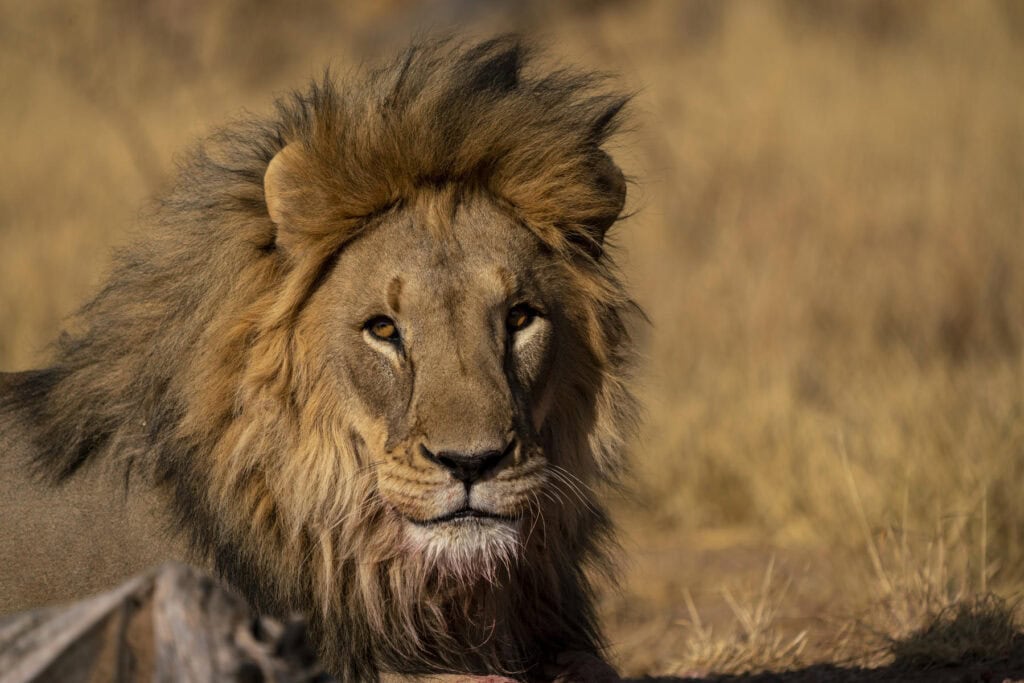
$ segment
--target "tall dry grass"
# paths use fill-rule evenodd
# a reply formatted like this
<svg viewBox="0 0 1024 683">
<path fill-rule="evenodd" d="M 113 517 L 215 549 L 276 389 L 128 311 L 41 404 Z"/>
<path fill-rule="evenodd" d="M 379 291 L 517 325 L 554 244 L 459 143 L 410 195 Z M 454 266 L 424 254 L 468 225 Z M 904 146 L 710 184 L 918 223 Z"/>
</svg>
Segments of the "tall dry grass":
<svg viewBox="0 0 1024 683">
<path fill-rule="evenodd" d="M 175 150 L 245 106 L 263 112 L 273 94 L 300 83 L 330 60 L 341 65 L 385 55 L 417 32 L 453 28 L 478 34 L 515 28 L 537 35 L 559 59 L 619 73 L 625 87 L 636 89 L 636 127 L 616 153 L 636 180 L 631 217 L 619 231 L 624 266 L 653 322 L 646 344 L 647 427 L 636 450 L 637 492 L 623 511 L 636 554 L 625 592 L 609 609 L 614 636 L 632 670 L 670 669 L 672 653 L 656 654 L 662 635 L 636 626 L 662 613 L 670 624 L 689 620 L 688 578 L 713 586 L 729 577 L 650 561 L 643 548 L 676 546 L 679 558 L 705 552 L 713 536 L 718 554 L 741 546 L 740 565 L 759 575 L 773 551 L 810 557 L 815 576 L 795 586 L 797 611 L 874 609 L 890 627 L 905 632 L 947 602 L 987 589 L 1014 592 L 1024 574 L 1024 212 L 1024 9 L 1014 0 L 842 0 L 577 2 L 555 5 L 504 2 L 272 3 L 98 0 L 76 3 L 0 1 L 0 120 L 6 143 L 0 179 L 0 363 L 6 370 L 39 363 L 62 318 L 99 282 L 109 246 L 127 238 L 139 205 L 166 182 Z M 933 604 L 920 596 L 903 605 L 918 586 L 947 592 Z M 808 625 L 800 621 L 776 642 L 783 646 Z"/>
</svg>

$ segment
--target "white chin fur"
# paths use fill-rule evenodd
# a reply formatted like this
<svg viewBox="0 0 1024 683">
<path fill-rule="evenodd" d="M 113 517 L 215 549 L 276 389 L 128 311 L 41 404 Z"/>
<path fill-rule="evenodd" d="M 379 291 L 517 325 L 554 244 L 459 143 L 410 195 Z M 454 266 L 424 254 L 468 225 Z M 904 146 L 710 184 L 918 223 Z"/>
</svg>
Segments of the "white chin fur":
<svg viewBox="0 0 1024 683">
<path fill-rule="evenodd" d="M 499 568 L 509 570 L 519 557 L 521 549 L 520 521 L 465 519 L 424 526 L 408 522 L 406 532 L 410 552 L 423 556 L 426 561 L 425 566 L 460 579 L 468 580 L 481 577 L 490 580 L 497 578 Z"/>
</svg>

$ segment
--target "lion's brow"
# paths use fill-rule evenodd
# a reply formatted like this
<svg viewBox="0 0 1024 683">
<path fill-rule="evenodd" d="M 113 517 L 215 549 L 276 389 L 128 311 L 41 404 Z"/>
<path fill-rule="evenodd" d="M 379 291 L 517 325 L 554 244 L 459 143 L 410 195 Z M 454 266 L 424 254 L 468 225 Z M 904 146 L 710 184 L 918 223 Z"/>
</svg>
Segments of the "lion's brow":
<svg viewBox="0 0 1024 683">
<path fill-rule="evenodd" d="M 400 313 L 400 298 L 404 282 L 400 276 L 395 276 L 390 282 L 387 289 L 387 302 L 393 312 L 397 314 Z"/>
<path fill-rule="evenodd" d="M 516 294 L 519 289 L 519 282 L 515 273 L 510 269 L 500 264 L 496 269 L 496 274 L 502 286 L 504 297 L 509 298 Z"/>
</svg>

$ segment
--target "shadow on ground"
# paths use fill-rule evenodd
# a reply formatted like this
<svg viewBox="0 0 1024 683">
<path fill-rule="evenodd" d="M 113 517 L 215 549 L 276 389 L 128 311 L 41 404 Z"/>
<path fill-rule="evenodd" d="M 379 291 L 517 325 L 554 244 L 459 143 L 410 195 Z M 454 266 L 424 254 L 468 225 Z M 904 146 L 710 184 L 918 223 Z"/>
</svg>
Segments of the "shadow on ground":
<svg viewBox="0 0 1024 683">
<path fill-rule="evenodd" d="M 958 683 L 1002 683 L 1024 681 L 1024 647 L 1009 656 L 1005 660 L 980 662 L 950 667 L 939 667 L 915 670 L 896 665 L 871 669 L 823 664 L 792 671 L 734 675 L 709 675 L 705 677 L 652 677 L 629 679 L 629 683 L 806 683 L 817 682 L 830 683 L 863 682 Z"/>
</svg>

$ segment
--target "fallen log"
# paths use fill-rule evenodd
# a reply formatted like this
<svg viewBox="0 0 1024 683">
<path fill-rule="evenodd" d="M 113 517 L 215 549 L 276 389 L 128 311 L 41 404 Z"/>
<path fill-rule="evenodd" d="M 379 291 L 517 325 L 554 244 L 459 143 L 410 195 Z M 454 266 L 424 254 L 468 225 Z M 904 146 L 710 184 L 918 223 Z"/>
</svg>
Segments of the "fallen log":
<svg viewBox="0 0 1024 683">
<path fill-rule="evenodd" d="M 301 619 L 282 622 L 253 615 L 244 601 L 215 579 L 185 565 L 171 563 L 134 578 L 106 593 L 66 606 L 46 608 L 0 617 L 0 683 L 91 682 L 215 683 L 223 681 L 297 683 L 321 683 L 332 680 L 321 672 Z"/>
</svg>

